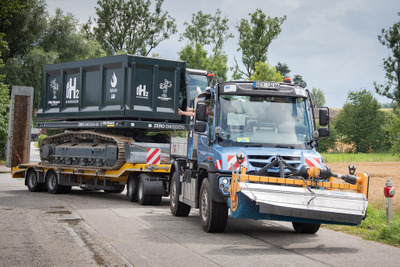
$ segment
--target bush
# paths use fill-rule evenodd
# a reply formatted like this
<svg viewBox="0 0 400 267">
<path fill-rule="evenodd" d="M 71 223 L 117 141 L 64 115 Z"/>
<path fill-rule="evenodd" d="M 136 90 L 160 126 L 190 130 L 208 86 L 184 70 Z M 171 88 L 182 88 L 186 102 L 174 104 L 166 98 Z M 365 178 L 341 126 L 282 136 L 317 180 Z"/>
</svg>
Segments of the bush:
<svg viewBox="0 0 400 267">
<path fill-rule="evenodd" d="M 39 134 L 38 141 L 38 146 L 40 147 L 43 140 L 43 139 L 47 137 L 47 135 L 41 134 L 40 136 Z"/>
</svg>

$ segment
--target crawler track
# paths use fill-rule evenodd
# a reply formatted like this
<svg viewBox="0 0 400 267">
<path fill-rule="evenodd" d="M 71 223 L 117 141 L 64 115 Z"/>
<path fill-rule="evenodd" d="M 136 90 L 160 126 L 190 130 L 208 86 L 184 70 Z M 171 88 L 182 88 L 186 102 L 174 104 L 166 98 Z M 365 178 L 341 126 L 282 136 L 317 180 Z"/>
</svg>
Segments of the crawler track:
<svg viewBox="0 0 400 267">
<path fill-rule="evenodd" d="M 52 166 L 60 166 L 65 167 L 67 166 L 80 168 L 101 169 L 119 169 L 125 162 L 125 143 L 135 141 L 131 138 L 117 135 L 105 134 L 96 132 L 84 131 L 77 132 L 68 132 L 48 137 L 43 140 L 40 149 L 40 156 L 43 163 Z M 117 153 L 115 161 L 115 164 L 110 165 L 107 161 L 103 159 L 86 157 L 77 155 L 74 157 L 61 157 L 56 155 L 52 155 L 52 151 L 55 147 L 62 146 L 68 145 L 74 149 L 79 148 L 82 150 L 86 149 L 91 150 L 95 147 L 101 145 L 103 146 L 110 145 L 117 147 Z"/>
</svg>

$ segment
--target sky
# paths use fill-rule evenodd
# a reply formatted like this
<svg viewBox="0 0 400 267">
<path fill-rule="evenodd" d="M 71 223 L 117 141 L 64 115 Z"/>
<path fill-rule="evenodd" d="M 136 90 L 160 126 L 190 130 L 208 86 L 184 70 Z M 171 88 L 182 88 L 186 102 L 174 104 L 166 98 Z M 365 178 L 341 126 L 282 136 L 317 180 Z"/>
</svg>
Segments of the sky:
<svg viewBox="0 0 400 267">
<path fill-rule="evenodd" d="M 374 82 L 381 84 L 386 83 L 382 60 L 390 55 L 390 51 L 377 40 L 383 29 L 387 29 L 400 20 L 400 0 L 392 0 L 277 0 L 164 0 L 162 8 L 175 18 L 178 29 L 178 34 L 163 42 L 149 53 L 158 53 L 161 57 L 173 60 L 178 59 L 178 52 L 187 42 L 178 42 L 179 36 L 184 30 L 184 22 L 191 22 L 192 14 L 196 14 L 200 10 L 205 13 L 214 15 L 217 9 L 221 9 L 222 16 L 229 18 L 230 30 L 235 37 L 226 42 L 224 49 L 228 56 L 228 67 L 234 66 L 234 57 L 240 62 L 241 58 L 241 53 L 237 51 L 238 45 L 238 33 L 235 26 L 243 19 L 250 19 L 249 14 L 261 9 L 267 16 L 274 17 L 288 16 L 282 26 L 282 30 L 276 39 L 272 41 L 268 51 L 268 61 L 271 65 L 275 65 L 279 62 L 287 64 L 291 71 L 290 76 L 301 75 L 306 82 L 309 89 L 318 88 L 324 92 L 327 107 L 340 108 L 345 104 L 348 92 L 366 89 L 372 92 L 380 103 L 388 103 L 392 101 L 375 93 Z M 46 0 L 47 7 L 50 15 L 54 15 L 56 8 L 60 8 L 66 13 L 71 13 L 82 23 L 87 21 L 91 17 L 96 18 L 95 8 L 98 0 Z"/>
</svg>

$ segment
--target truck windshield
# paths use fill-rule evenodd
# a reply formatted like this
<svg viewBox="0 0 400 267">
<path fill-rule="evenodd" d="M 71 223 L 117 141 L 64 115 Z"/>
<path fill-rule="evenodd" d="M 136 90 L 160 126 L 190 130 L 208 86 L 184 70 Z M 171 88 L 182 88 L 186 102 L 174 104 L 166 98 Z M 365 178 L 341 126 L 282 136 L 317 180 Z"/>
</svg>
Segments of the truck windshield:
<svg viewBox="0 0 400 267">
<path fill-rule="evenodd" d="M 208 80 L 206 75 L 196 74 L 188 74 L 187 76 L 189 89 L 190 99 L 191 100 L 192 100 L 204 91 L 208 86 Z"/>
<path fill-rule="evenodd" d="M 312 130 L 307 108 L 307 103 L 304 98 L 290 97 L 285 97 L 225 95 L 221 95 L 219 100 L 218 125 L 222 127 L 222 131 L 219 137 L 219 144 L 223 146 L 236 146 L 240 145 L 247 146 L 262 146 L 288 148 L 310 148 L 311 134 Z"/>
</svg>

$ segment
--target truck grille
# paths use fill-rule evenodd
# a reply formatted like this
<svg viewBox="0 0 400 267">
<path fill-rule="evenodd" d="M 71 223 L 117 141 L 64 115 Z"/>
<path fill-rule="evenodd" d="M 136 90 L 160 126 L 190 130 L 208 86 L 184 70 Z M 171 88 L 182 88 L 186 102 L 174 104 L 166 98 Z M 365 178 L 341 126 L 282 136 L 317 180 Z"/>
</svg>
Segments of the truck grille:
<svg viewBox="0 0 400 267">
<path fill-rule="evenodd" d="M 276 155 L 250 155 L 246 156 L 248 157 L 249 164 L 257 168 L 261 168 L 270 163 L 271 159 Z M 286 156 L 282 156 L 280 157 L 293 167 L 296 168 L 300 165 L 300 157 Z M 273 169 L 275 168 L 270 168 Z"/>
</svg>

